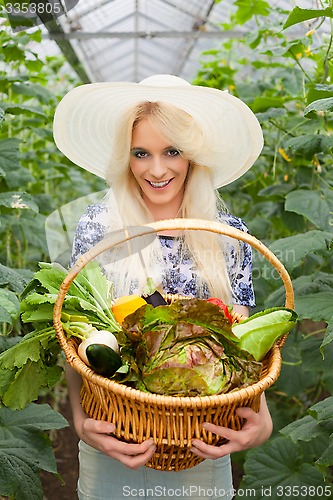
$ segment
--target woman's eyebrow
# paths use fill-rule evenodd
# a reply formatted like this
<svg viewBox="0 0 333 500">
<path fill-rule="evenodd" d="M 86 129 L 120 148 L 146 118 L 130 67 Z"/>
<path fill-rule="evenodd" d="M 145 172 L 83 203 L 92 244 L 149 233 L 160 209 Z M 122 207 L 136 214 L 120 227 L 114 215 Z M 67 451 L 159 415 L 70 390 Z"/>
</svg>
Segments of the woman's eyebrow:
<svg viewBox="0 0 333 500">
<path fill-rule="evenodd" d="M 138 146 L 134 146 L 130 151 L 132 152 L 141 151 L 148 151 L 148 149 L 143 147 Z M 179 149 L 171 145 L 166 147 L 163 150 L 163 152 L 165 152 L 172 149 L 177 149 L 175 150 L 179 151 Z"/>
</svg>

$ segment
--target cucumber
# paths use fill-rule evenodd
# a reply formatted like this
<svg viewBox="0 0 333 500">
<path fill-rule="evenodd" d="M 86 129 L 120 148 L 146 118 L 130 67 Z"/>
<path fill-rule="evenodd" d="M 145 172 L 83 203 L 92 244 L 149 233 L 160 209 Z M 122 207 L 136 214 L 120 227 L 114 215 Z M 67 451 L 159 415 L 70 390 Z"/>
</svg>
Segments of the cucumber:
<svg viewBox="0 0 333 500">
<path fill-rule="evenodd" d="M 122 365 L 122 361 L 120 355 L 116 352 L 110 347 L 106 345 L 102 344 L 90 344 L 86 349 L 86 355 L 89 362 L 90 367 L 97 373 L 103 376 L 107 377 L 111 377 Z"/>
</svg>

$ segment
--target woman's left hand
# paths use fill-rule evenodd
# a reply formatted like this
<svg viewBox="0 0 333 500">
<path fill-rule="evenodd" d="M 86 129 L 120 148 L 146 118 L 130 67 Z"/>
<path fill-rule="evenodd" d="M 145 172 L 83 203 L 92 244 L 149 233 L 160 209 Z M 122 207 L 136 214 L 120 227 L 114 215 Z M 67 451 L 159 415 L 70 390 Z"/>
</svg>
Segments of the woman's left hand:
<svg viewBox="0 0 333 500">
<path fill-rule="evenodd" d="M 193 439 L 191 451 L 195 454 L 206 459 L 216 459 L 235 452 L 255 447 L 260 445 L 266 441 L 270 436 L 272 432 L 272 422 L 264 394 L 262 394 L 260 402 L 260 409 L 258 413 L 247 407 L 240 408 L 236 410 L 238 415 L 246 420 L 242 429 L 238 431 L 206 422 L 202 425 L 206 430 L 218 435 L 227 439 L 227 443 L 219 446 L 213 445 L 209 445 L 198 439 Z"/>
</svg>

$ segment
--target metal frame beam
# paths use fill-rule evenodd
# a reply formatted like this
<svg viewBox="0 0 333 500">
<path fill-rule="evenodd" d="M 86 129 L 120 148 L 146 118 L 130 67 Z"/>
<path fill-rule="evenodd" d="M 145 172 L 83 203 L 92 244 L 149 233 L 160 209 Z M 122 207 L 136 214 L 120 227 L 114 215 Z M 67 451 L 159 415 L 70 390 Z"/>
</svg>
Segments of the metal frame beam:
<svg viewBox="0 0 333 500">
<path fill-rule="evenodd" d="M 246 35 L 246 32 L 234 30 L 226 31 L 220 31 L 154 31 L 122 32 L 85 32 L 59 33 L 53 32 L 48 35 L 44 35 L 45 38 L 51 38 L 55 40 L 69 40 L 73 39 L 82 40 L 105 38 L 132 39 L 137 38 L 145 38 L 149 39 L 154 38 L 188 38 L 192 39 L 203 38 L 219 38 L 224 39 L 235 38 Z"/>
<path fill-rule="evenodd" d="M 69 40 L 64 32 L 62 27 L 57 20 L 51 14 L 47 14 L 45 9 L 45 13 L 40 13 L 39 16 L 40 19 L 49 33 L 49 38 L 54 39 L 61 51 L 64 55 L 68 62 L 79 77 L 83 83 L 90 83 L 91 79 L 88 75 L 71 44 Z"/>
<path fill-rule="evenodd" d="M 101 1 L 99 4 L 89 8 L 80 12 L 79 13 L 79 17 L 81 18 L 87 15 L 88 15 L 96 10 L 113 1 L 114 0 L 103 0 L 105 1 Z"/>
<path fill-rule="evenodd" d="M 190 55 L 194 48 L 196 42 L 200 36 L 199 34 L 203 32 L 206 33 L 206 32 L 207 31 L 199 29 L 195 31 L 195 35 L 192 39 L 188 46 L 185 49 L 181 59 L 179 61 L 176 66 L 175 70 L 175 74 L 180 74 L 190 56 Z M 200 18 L 200 20 L 201 26 L 205 26 L 208 20 L 210 14 L 213 8 L 216 4 L 215 0 L 212 0 L 207 9 L 204 16 Z"/>
</svg>

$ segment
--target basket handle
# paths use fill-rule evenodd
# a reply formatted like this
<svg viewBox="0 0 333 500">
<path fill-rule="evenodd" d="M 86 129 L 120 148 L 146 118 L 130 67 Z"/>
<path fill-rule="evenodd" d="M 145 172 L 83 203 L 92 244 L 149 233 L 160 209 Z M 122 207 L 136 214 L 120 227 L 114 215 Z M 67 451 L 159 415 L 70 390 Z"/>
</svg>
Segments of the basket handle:
<svg viewBox="0 0 333 500">
<path fill-rule="evenodd" d="M 211 221 L 192 219 L 168 219 L 132 228 L 130 232 L 125 228 L 113 233 L 107 238 L 101 241 L 78 259 L 66 276 L 61 285 L 54 308 L 54 325 L 60 345 L 66 351 L 67 340 L 64 334 L 61 322 L 61 311 L 64 299 L 72 282 L 82 269 L 92 260 L 105 251 L 117 245 L 138 237 L 163 231 L 176 230 L 203 230 L 231 237 L 246 242 L 261 253 L 275 268 L 278 272 L 283 282 L 285 289 L 285 307 L 292 309 L 294 308 L 294 293 L 292 283 L 289 274 L 283 265 L 275 255 L 259 240 L 253 236 L 229 225 L 221 223 L 217 221 Z"/>
</svg>

